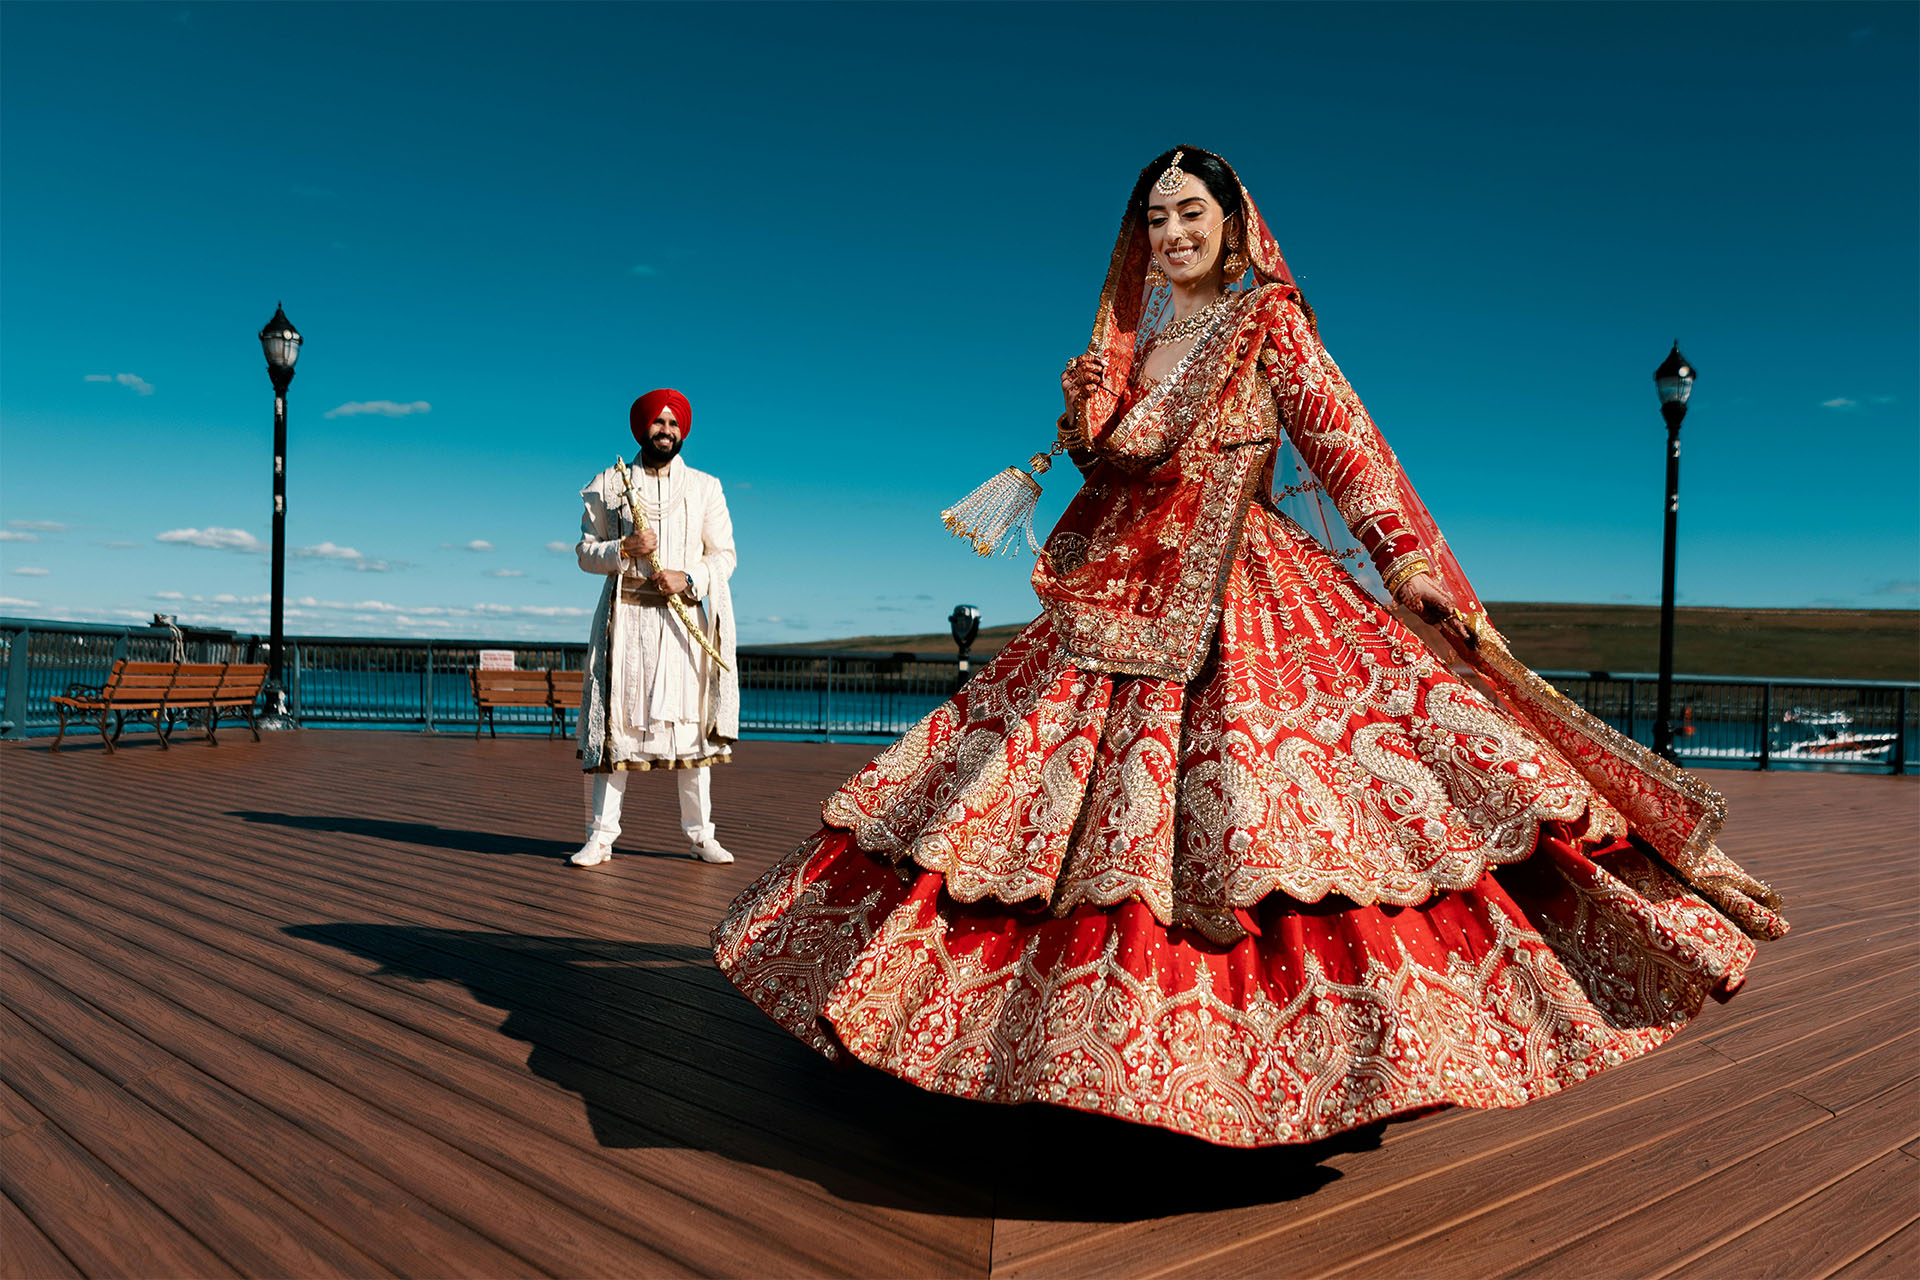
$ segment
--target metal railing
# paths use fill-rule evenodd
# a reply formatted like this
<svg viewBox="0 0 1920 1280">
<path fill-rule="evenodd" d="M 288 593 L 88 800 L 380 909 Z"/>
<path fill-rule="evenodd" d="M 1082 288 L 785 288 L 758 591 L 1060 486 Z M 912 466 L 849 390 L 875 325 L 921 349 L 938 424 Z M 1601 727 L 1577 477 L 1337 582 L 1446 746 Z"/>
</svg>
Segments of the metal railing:
<svg viewBox="0 0 1920 1280">
<path fill-rule="evenodd" d="M 1675 679 L 1676 750 L 1691 767 L 1811 768 L 1906 773 L 1920 748 L 1920 683 L 1686 675 Z M 580 669 L 585 662 L 585 644 L 290 636 L 285 660 L 290 710 L 301 725 L 472 732 L 478 721 L 468 682 L 482 649 L 512 650 L 518 668 Z M 940 654 L 741 648 L 742 731 L 757 736 L 872 739 L 898 736 L 949 697 L 957 679 L 956 657 Z M 0 737 L 15 739 L 53 732 L 58 720 L 48 699 L 73 683 L 99 684 L 117 659 L 166 660 L 173 655 L 174 635 L 163 627 L 117 627 L 0 617 Z M 1647 673 L 1547 671 L 1540 673 L 1593 713 L 1642 743 L 1650 743 L 1657 677 Z M 186 661 L 263 661 L 264 637 L 182 627 Z M 546 733 L 549 717 L 538 709 L 499 709 L 499 729 Z"/>
<path fill-rule="evenodd" d="M 1907 773 L 1920 745 L 1920 683 L 1909 682 L 1676 675 L 1672 693 L 1674 744 L 1681 763 L 1688 767 L 1820 768 L 1850 771 Z M 1594 715 L 1633 739 L 1651 746 L 1658 685 L 1657 674 L 1553 671 L 1539 673 Z"/>
<path fill-rule="evenodd" d="M 483 649 L 510 650 L 519 669 L 581 670 L 588 650 L 584 643 L 518 643 L 509 641 L 380 639 L 360 637 L 287 637 L 284 667 L 290 714 L 304 727 L 360 727 L 472 732 L 479 721 L 469 682 Z M 742 732 L 772 736 L 872 738 L 897 736 L 952 694 L 956 679 L 956 657 L 931 654 L 741 648 Z M 165 661 L 175 657 L 173 633 L 162 627 L 128 627 L 0 617 L 0 738 L 15 739 L 54 733 L 59 719 L 49 699 L 73 684 L 100 685 L 116 660 Z M 181 638 L 186 662 L 264 661 L 268 644 L 263 636 L 182 627 Z M 494 716 L 499 731 L 547 731 L 551 720 L 542 708 L 499 708 Z"/>
</svg>

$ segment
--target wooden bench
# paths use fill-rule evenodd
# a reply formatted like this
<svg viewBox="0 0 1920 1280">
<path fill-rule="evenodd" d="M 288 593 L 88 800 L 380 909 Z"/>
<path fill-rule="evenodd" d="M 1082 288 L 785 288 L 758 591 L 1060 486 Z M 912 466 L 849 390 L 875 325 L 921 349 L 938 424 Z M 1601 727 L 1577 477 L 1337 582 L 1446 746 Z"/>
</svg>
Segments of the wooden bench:
<svg viewBox="0 0 1920 1280">
<path fill-rule="evenodd" d="M 550 686 L 550 707 L 553 713 L 555 729 L 563 738 L 566 734 L 566 717 L 570 712 L 577 714 L 581 706 L 585 673 L 578 670 L 555 670 L 548 671 Z"/>
<path fill-rule="evenodd" d="M 230 716 L 244 721 L 256 742 L 260 740 L 256 714 L 256 705 L 268 673 L 267 664 L 183 664 L 176 674 L 174 686 L 168 693 L 165 713 L 170 734 L 173 715 L 203 716 L 207 743 L 217 746 L 217 726 L 223 717 Z"/>
<path fill-rule="evenodd" d="M 110 754 L 131 713 L 149 717 L 162 748 L 168 750 L 175 717 L 204 716 L 208 744 L 217 745 L 216 729 L 220 718 L 229 715 L 244 718 L 256 741 L 260 740 L 254 708 L 268 670 L 265 664 L 143 662 L 117 661 L 101 686 L 70 685 L 65 693 L 50 699 L 59 716 L 59 730 L 49 749 L 58 752 L 71 717 L 92 717 Z M 115 722 L 110 733 L 106 722 L 110 714 Z"/>
<path fill-rule="evenodd" d="M 479 737 L 484 726 L 489 737 L 497 737 L 493 712 L 497 708 L 542 708 L 550 713 L 549 738 L 565 733 L 565 714 L 579 708 L 584 672 L 563 670 L 477 669 L 472 672 L 473 696 L 478 713 L 475 736 Z"/>
<path fill-rule="evenodd" d="M 64 694 L 51 697 L 59 717 L 59 730 L 49 750 L 58 751 L 71 715 L 93 718 L 109 753 L 113 752 L 128 713 L 149 716 L 164 749 L 168 746 L 162 727 L 166 696 L 179 664 L 168 662 L 156 663 L 123 661 L 115 662 L 104 685 L 69 684 Z M 115 720 L 111 735 L 106 724 L 110 714 Z"/>
</svg>

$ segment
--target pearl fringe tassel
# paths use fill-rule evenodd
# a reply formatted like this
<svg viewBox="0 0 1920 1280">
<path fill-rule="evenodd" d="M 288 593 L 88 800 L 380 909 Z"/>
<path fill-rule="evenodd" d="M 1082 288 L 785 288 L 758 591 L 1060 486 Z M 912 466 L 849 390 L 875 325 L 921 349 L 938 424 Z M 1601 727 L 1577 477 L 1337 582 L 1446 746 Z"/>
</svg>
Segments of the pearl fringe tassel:
<svg viewBox="0 0 1920 1280">
<path fill-rule="evenodd" d="M 1031 460 L 1027 471 L 1011 466 L 989 479 L 940 515 L 949 531 L 969 541 L 979 556 L 991 556 L 997 551 L 1008 555 L 1019 549 L 1020 534 L 1036 555 L 1042 551 L 1033 530 L 1033 517 L 1042 489 L 1035 477 L 1047 471 L 1051 459 L 1044 453 Z"/>
</svg>

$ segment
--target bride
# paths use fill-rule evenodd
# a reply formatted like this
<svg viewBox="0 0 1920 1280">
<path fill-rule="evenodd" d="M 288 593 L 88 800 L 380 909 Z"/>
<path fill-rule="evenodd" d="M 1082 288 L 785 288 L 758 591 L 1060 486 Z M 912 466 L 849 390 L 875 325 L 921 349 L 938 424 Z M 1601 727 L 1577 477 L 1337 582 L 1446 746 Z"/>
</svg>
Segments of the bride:
<svg viewBox="0 0 1920 1280">
<path fill-rule="evenodd" d="M 1585 714 L 1509 655 L 1398 463 L 1334 363 L 1253 199 L 1223 159 L 1191 146 L 1155 158 L 1133 186 L 1086 353 L 1067 364 L 1059 442 L 1085 476 L 1032 573 L 1043 612 L 963 689 L 825 800 L 823 828 L 746 891 L 713 933 L 718 965 L 770 1017 L 830 1058 L 853 1057 L 928 1089 L 987 1102 L 1054 1102 L 1240 1147 L 1308 1141 L 1392 1115 L 1442 1105 L 1516 1107 L 1656 1048 L 1703 1006 L 1739 987 L 1757 939 L 1785 933 L 1777 897 L 1714 846 L 1725 805 L 1704 785 Z M 1432 624 L 1495 698 L 1462 680 L 1350 573 L 1329 530 L 1343 525 L 1394 600 Z M 1323 542 L 1285 512 L 1300 498 L 1332 505 Z"/>
</svg>

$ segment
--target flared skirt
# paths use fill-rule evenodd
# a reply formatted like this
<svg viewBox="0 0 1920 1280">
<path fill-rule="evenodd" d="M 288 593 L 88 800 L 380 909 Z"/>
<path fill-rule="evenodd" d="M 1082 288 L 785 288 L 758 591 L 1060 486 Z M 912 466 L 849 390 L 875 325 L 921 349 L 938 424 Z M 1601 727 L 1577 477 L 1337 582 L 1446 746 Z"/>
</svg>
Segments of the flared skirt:
<svg viewBox="0 0 1920 1280">
<path fill-rule="evenodd" d="M 1191 684 L 1113 674 L 1062 651 L 1047 619 L 1036 620 L 965 688 L 826 800 L 823 828 L 741 895 L 714 933 L 715 958 L 732 981 L 778 1023 L 831 1058 L 854 1058 L 931 1090 L 984 1101 L 1052 1103 L 1155 1125 L 1233 1147 L 1311 1141 L 1381 1118 L 1440 1105 L 1503 1107 L 1527 1103 L 1653 1048 L 1741 982 L 1753 944 L 1735 925 L 1686 888 L 1554 751 L 1459 680 L 1295 524 L 1256 508 L 1227 582 L 1213 659 Z"/>
</svg>

